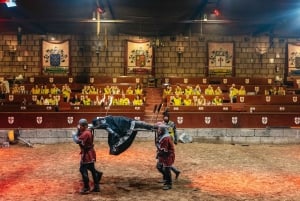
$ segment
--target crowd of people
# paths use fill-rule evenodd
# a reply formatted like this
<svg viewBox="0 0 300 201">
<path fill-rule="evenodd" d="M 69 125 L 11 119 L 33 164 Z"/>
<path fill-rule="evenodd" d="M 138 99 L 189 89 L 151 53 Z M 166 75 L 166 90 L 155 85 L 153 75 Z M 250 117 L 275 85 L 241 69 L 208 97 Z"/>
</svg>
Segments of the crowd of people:
<svg viewBox="0 0 300 201">
<path fill-rule="evenodd" d="M 228 102 L 232 103 L 236 102 L 236 97 L 247 95 L 246 87 L 243 84 L 238 87 L 233 83 L 226 91 L 222 90 L 220 86 L 213 86 L 209 83 L 205 88 L 201 89 L 200 85 L 198 84 L 194 86 L 188 85 L 183 87 L 178 84 L 173 89 L 171 85 L 167 85 L 163 90 L 163 97 L 165 101 L 169 101 L 167 104 L 174 106 L 194 106 L 217 105 L 222 105 L 225 100 L 225 97 L 229 97 Z M 277 87 L 275 86 L 265 91 L 265 95 L 286 95 L 284 87 L 281 86 Z M 257 91 L 254 92 L 257 93 Z"/>
<path fill-rule="evenodd" d="M 8 94 L 29 95 L 33 95 L 32 101 L 28 101 L 24 96 L 25 101 L 21 101 L 23 105 L 30 102 L 30 103 L 38 105 L 58 105 L 60 101 L 70 103 L 70 105 L 82 105 L 86 106 L 95 105 L 99 105 L 104 106 L 109 104 L 112 99 L 112 105 L 121 106 L 141 106 L 145 104 L 145 100 L 144 92 L 142 86 L 138 83 L 134 88 L 130 85 L 125 88 L 121 89 L 116 85 L 107 85 L 102 88 L 91 85 L 84 85 L 80 92 L 76 91 L 74 92 L 68 84 L 64 84 L 59 87 L 53 83 L 50 88 L 47 84 L 36 84 L 30 89 L 26 89 L 25 85 L 16 83 L 10 88 L 6 82 L 2 81 L 0 86 L 1 92 L 3 95 L 2 99 L 5 99 L 5 95 Z"/>
<path fill-rule="evenodd" d="M 142 86 L 139 82 L 135 86 L 131 85 L 126 86 L 126 87 L 118 85 L 106 85 L 101 87 L 91 84 L 84 85 L 82 89 L 74 92 L 68 84 L 63 84 L 58 87 L 54 82 L 50 86 L 46 84 L 36 84 L 30 89 L 26 89 L 24 85 L 15 82 L 11 88 L 7 80 L 1 80 L 0 85 L 1 98 L 4 99 L 6 94 L 23 94 L 36 95 L 32 104 L 43 105 L 57 105 L 61 101 L 70 103 L 70 105 L 82 105 L 86 106 L 95 105 L 100 105 L 104 106 L 109 104 L 111 99 L 112 101 L 111 105 L 122 106 L 143 106 L 146 100 Z M 196 106 L 217 105 L 221 105 L 225 102 L 235 103 L 237 96 L 248 95 L 245 86 L 241 85 L 238 87 L 234 84 L 228 87 L 214 85 L 208 84 L 204 86 L 200 86 L 199 84 L 193 85 L 187 85 L 183 86 L 179 84 L 173 86 L 168 84 L 163 89 L 163 97 L 167 104 L 174 106 Z M 264 95 L 285 95 L 286 93 L 285 88 L 281 86 L 274 86 L 265 90 Z M 255 88 L 255 93 L 259 92 Z"/>
</svg>

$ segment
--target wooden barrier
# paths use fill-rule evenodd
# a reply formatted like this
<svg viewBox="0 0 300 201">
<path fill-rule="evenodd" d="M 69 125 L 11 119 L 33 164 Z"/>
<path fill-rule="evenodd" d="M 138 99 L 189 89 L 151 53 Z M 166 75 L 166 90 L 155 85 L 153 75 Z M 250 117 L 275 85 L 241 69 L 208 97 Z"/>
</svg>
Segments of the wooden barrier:
<svg viewBox="0 0 300 201">
<path fill-rule="evenodd" d="M 70 84 L 75 83 L 90 84 L 111 83 L 142 83 L 142 77 L 124 76 L 118 76 L 114 77 L 108 76 L 75 76 L 77 77 L 69 76 L 31 76 L 33 77 L 24 78 L 21 83 L 28 84 L 53 84 L 51 83 L 60 84 Z"/>
<path fill-rule="evenodd" d="M 300 106 L 298 105 L 245 105 L 245 111 L 252 112 L 250 113 L 261 112 L 269 112 L 267 113 L 276 112 L 280 112 L 284 113 L 288 112 L 289 113 L 296 112 L 300 113 Z"/>
<path fill-rule="evenodd" d="M 226 103 L 228 104 L 223 104 L 219 106 L 210 105 L 208 106 L 169 106 L 169 111 L 173 111 L 175 112 L 179 111 L 180 112 L 197 112 L 195 113 L 203 112 L 234 112 L 232 111 L 239 112 L 246 111 L 244 104 L 236 104 Z"/>
<path fill-rule="evenodd" d="M 0 127 L 3 128 L 76 128 L 76 127 L 80 118 L 86 118 L 90 122 L 95 118 L 99 116 L 106 116 L 106 111 L 98 112 L 84 112 L 86 113 L 69 111 L 67 112 L 38 112 L 40 113 L 34 112 L 1 112 L 0 121 Z M 143 120 L 143 113 L 131 112 L 120 111 L 116 112 L 112 111 L 108 111 L 108 115 L 120 116 L 124 116 L 135 119 L 139 120 Z"/>
<path fill-rule="evenodd" d="M 236 100 L 239 103 L 244 103 L 256 105 L 266 104 L 266 105 L 270 104 L 274 104 L 281 105 L 279 104 L 285 105 L 292 104 L 299 105 L 300 103 L 300 95 L 272 95 L 268 96 L 262 95 L 251 95 L 247 96 L 238 96 Z"/>
<path fill-rule="evenodd" d="M 287 127 L 287 128 L 300 126 L 300 116 L 299 112 L 289 113 L 288 112 L 284 113 L 280 112 L 276 113 L 260 112 L 255 113 L 243 112 L 207 112 L 209 113 L 201 112 L 192 112 L 170 111 L 170 117 L 176 124 L 178 128 L 256 128 L 279 127 Z"/>
<path fill-rule="evenodd" d="M 234 83 L 234 84 L 239 85 L 274 85 L 275 83 L 273 78 L 258 78 L 238 77 L 188 77 L 184 78 L 174 77 L 167 77 L 162 79 L 163 84 L 170 84 L 174 85 L 179 84 L 194 84 L 192 85 L 199 84 L 221 84 L 230 85 Z"/>
</svg>

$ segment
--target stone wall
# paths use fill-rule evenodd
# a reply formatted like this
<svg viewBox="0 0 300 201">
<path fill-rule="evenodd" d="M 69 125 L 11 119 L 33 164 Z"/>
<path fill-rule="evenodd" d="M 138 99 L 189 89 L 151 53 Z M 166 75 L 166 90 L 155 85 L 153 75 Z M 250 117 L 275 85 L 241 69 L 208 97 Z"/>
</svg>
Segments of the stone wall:
<svg viewBox="0 0 300 201">
<path fill-rule="evenodd" d="M 300 128 L 291 129 L 281 129 L 283 128 L 276 129 L 272 128 L 272 129 L 212 129 L 178 129 L 178 135 L 180 136 L 184 133 L 189 136 L 192 137 L 194 142 L 211 143 L 219 143 L 248 145 L 253 144 L 296 144 L 300 143 Z M 34 144 L 44 144 L 65 143 L 72 142 L 72 132 L 75 131 L 75 127 L 74 129 L 28 129 L 20 130 L 20 136 Z M 154 141 L 154 132 L 148 131 L 140 131 L 136 137 L 136 141 Z M 104 130 L 95 130 L 95 141 L 107 142 L 107 132 Z M 7 136 L 9 130 L 0 130 L 0 144 L 8 141 Z"/>
<path fill-rule="evenodd" d="M 188 36 L 162 37 L 160 39 L 165 46 L 155 49 L 155 64 L 156 78 L 174 76 L 188 77 L 203 76 L 206 74 L 207 58 L 207 41 L 220 42 L 234 42 L 234 65 L 236 77 L 275 77 L 276 75 L 283 76 L 286 59 L 286 44 L 292 42 L 297 42 L 297 39 L 279 38 L 271 38 L 268 36 L 220 36 L 208 35 L 204 37 L 197 35 Z M 126 40 L 139 40 L 138 36 L 126 36 L 122 35 L 116 36 L 107 36 L 108 48 L 100 48 L 100 53 L 98 58 L 95 48 L 97 44 L 103 44 L 104 38 L 100 38 L 100 42 L 96 36 L 86 35 L 54 35 L 56 41 L 70 40 L 70 48 L 72 75 L 84 75 L 88 76 L 95 75 L 100 75 L 117 76 L 124 75 L 125 55 L 125 44 Z M 17 46 L 17 40 L 16 35 L 0 35 L 0 76 L 6 75 L 15 76 L 22 74 L 26 76 L 36 76 L 41 74 L 41 48 L 42 40 L 49 40 L 53 37 L 49 35 L 23 35 L 21 44 Z M 180 59 L 177 52 L 177 47 L 185 47 Z M 276 65 L 279 69 L 279 72 L 275 72 Z M 153 40 L 153 38 L 142 38 L 144 39 Z"/>
</svg>

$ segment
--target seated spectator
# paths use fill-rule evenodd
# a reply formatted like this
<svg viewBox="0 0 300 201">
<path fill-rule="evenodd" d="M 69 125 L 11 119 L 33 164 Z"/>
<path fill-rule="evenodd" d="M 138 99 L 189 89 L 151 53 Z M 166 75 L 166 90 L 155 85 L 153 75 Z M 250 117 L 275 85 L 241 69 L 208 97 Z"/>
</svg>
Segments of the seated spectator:
<svg viewBox="0 0 300 201">
<path fill-rule="evenodd" d="M 134 93 L 135 95 L 139 95 L 142 96 L 143 95 L 143 91 L 142 87 L 140 83 L 137 83 L 135 89 L 134 88 Z"/>
<path fill-rule="evenodd" d="M 52 84 L 52 87 L 50 89 L 50 94 L 55 95 L 60 94 L 60 89 L 54 84 Z"/>
<path fill-rule="evenodd" d="M 49 94 L 50 91 L 49 90 L 47 86 L 48 85 L 41 85 L 40 90 L 40 94 L 46 95 Z"/>
<path fill-rule="evenodd" d="M 222 93 L 223 93 L 221 88 L 219 87 L 221 86 L 219 86 L 215 89 L 214 94 L 220 96 L 218 95 L 222 95 Z"/>
<path fill-rule="evenodd" d="M 41 96 L 36 100 L 36 105 L 44 105 L 44 98 L 45 97 Z"/>
<path fill-rule="evenodd" d="M 49 94 L 48 97 L 47 96 L 44 100 L 44 103 L 42 104 L 47 105 L 56 105 L 56 102 L 53 96 L 51 95 L 53 94 Z"/>
<path fill-rule="evenodd" d="M 191 106 L 192 104 L 192 100 L 189 95 L 188 96 L 187 94 L 183 100 L 183 105 L 186 106 Z"/>
<path fill-rule="evenodd" d="M 238 96 L 239 91 L 236 87 L 235 84 L 232 84 L 230 88 L 229 89 L 229 94 L 230 102 L 232 103 L 236 102 L 237 94 Z"/>
<path fill-rule="evenodd" d="M 278 93 L 276 86 L 272 87 L 269 91 L 269 95 L 277 95 Z"/>
<path fill-rule="evenodd" d="M 90 86 L 90 89 L 89 94 L 99 94 L 99 90 L 94 86 L 92 86 L 94 85 Z"/>
<path fill-rule="evenodd" d="M 247 93 L 245 87 L 242 85 L 241 85 L 239 90 L 238 91 L 238 95 L 246 95 Z"/>
<path fill-rule="evenodd" d="M 286 95 L 286 92 L 284 88 L 283 87 L 279 87 L 277 93 L 279 95 Z"/>
<path fill-rule="evenodd" d="M 93 103 L 92 102 L 88 95 L 85 95 L 82 100 L 81 103 L 81 104 L 85 106 L 89 106 Z"/>
<path fill-rule="evenodd" d="M 193 95 L 200 95 L 201 93 L 202 92 L 199 84 L 197 84 L 193 90 Z"/>
<path fill-rule="evenodd" d="M 212 86 L 210 85 L 208 85 L 204 92 L 205 95 L 214 95 L 214 90 Z"/>
<path fill-rule="evenodd" d="M 175 97 L 172 98 L 170 104 L 174 106 L 181 106 L 182 104 L 182 99 L 180 95 L 178 94 L 176 94 Z"/>
<path fill-rule="evenodd" d="M 122 96 L 119 100 L 119 105 L 130 105 L 130 101 L 128 97 L 127 98 L 125 94 L 122 94 Z"/>
<path fill-rule="evenodd" d="M 212 101 L 212 105 L 222 105 L 223 101 L 223 99 L 219 96 L 218 95 L 214 97 Z"/>
<path fill-rule="evenodd" d="M 192 95 L 193 94 L 193 90 L 192 86 L 188 86 L 190 85 L 186 86 L 186 88 L 184 90 L 184 94 L 187 95 Z"/>
<path fill-rule="evenodd" d="M 117 86 L 112 86 L 111 89 L 111 94 L 115 95 L 120 94 L 120 88 Z"/>
<path fill-rule="evenodd" d="M 84 85 L 81 91 L 82 94 L 89 94 L 90 92 L 90 86 L 88 85 Z"/>
<path fill-rule="evenodd" d="M 112 99 L 112 105 L 119 105 L 119 100 L 120 99 L 116 98 L 110 96 L 109 95 L 108 100 Z M 106 101 L 106 105 L 109 105 L 109 101 Z"/>
<path fill-rule="evenodd" d="M 31 94 L 35 95 L 39 95 L 41 91 L 40 87 L 36 84 L 31 90 Z"/>
<path fill-rule="evenodd" d="M 11 93 L 14 94 L 21 94 L 21 89 L 19 85 L 18 84 L 14 84 L 11 90 Z M 4 91 L 5 94 L 5 89 L 3 89 Z"/>
<path fill-rule="evenodd" d="M 163 98 L 164 98 L 168 95 L 172 95 L 172 87 L 169 85 L 167 85 L 163 90 Z"/>
<path fill-rule="evenodd" d="M 201 95 L 197 98 L 197 102 L 196 105 L 199 106 L 203 106 L 207 105 L 207 103 L 206 98 L 202 95 Z"/>
<path fill-rule="evenodd" d="M 104 95 L 102 99 L 101 100 L 98 94 L 95 98 L 94 102 L 93 100 L 93 105 L 96 105 L 103 106 L 105 101 L 105 97 Z"/>
<path fill-rule="evenodd" d="M 182 95 L 183 94 L 182 87 L 181 89 L 180 85 L 177 84 L 174 92 L 175 95 Z"/>
<path fill-rule="evenodd" d="M 10 92 L 10 85 L 8 80 L 4 77 L 1 81 L 0 83 L 2 86 L 0 87 L 2 87 L 1 91 L 3 92 L 1 93 L 9 94 Z"/>
<path fill-rule="evenodd" d="M 80 97 L 79 99 L 77 94 L 74 95 L 74 96 L 70 98 L 70 101 L 69 101 L 71 105 L 80 105 L 81 99 L 80 101 Z"/>
<path fill-rule="evenodd" d="M 134 91 L 131 86 L 128 86 L 128 87 L 125 92 L 126 95 L 131 95 L 135 92 Z"/>
<path fill-rule="evenodd" d="M 64 102 L 69 102 L 70 101 L 70 97 L 72 92 L 71 89 L 68 84 L 64 84 L 62 87 L 62 90 L 61 91 L 63 96 Z"/>
<path fill-rule="evenodd" d="M 143 103 L 143 99 L 139 96 L 141 95 L 136 95 L 132 103 L 134 107 L 135 106 L 142 106 L 144 102 Z"/>
<path fill-rule="evenodd" d="M 110 95 L 111 93 L 111 87 L 108 85 L 104 87 L 106 88 L 102 89 L 104 90 L 104 94 L 106 95 Z"/>
</svg>

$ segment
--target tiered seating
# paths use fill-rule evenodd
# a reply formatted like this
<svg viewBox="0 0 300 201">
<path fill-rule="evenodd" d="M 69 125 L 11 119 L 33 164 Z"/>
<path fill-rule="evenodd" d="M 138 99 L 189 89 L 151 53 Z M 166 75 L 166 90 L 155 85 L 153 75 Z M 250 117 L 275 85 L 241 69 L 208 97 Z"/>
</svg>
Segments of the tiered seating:
<svg viewBox="0 0 300 201">
<path fill-rule="evenodd" d="M 105 101 L 104 104 L 96 105 L 71 104 L 68 99 L 65 98 L 63 93 L 53 94 L 58 100 L 55 105 L 38 105 L 37 102 L 42 96 L 45 98 L 49 96 L 48 94 L 32 94 L 31 90 L 35 85 L 42 86 L 46 85 L 50 89 L 53 83 L 60 89 L 65 85 L 70 86 L 71 90 L 70 97 L 77 95 L 80 99 L 87 97 L 94 101 L 98 95 L 101 100 L 104 96 L 103 88 L 107 86 L 118 86 L 120 94 L 105 94 L 106 99 L 113 97 L 114 101 L 121 98 L 121 93 L 125 93 L 126 90 L 130 85 L 134 91 L 137 84 L 141 82 L 140 78 L 123 76 L 119 77 L 98 77 L 84 78 L 62 77 L 50 77 L 42 76 L 29 78 L 17 83 L 18 87 L 22 86 L 22 90 L 15 91 L 15 94 L 6 94 L 4 98 L 1 101 L 0 107 L 1 117 L 0 125 L 2 128 L 19 127 L 74 127 L 80 118 L 84 117 L 90 119 L 100 115 L 125 115 L 133 118 L 142 120 L 144 117 L 145 109 L 144 105 L 137 106 L 129 105 L 109 105 L 109 100 Z M 90 94 L 82 93 L 83 86 L 93 86 L 98 89 L 100 89 L 97 94 Z M 136 96 L 135 94 L 126 94 L 125 96 L 129 99 L 131 104 Z"/>
<path fill-rule="evenodd" d="M 203 78 L 165 78 L 163 86 L 172 86 L 173 91 L 178 84 L 183 90 L 188 86 L 192 86 L 193 87 L 199 84 L 201 88 L 201 94 L 204 94 L 205 89 L 210 84 L 215 90 L 218 85 L 222 89 L 223 93 L 220 95 L 224 102 L 220 105 L 212 105 L 212 100 L 216 95 L 203 95 L 206 100 L 207 100 L 206 105 L 178 106 L 174 106 L 171 100 L 175 96 L 174 94 L 165 96 L 169 111 L 171 116 L 177 123 L 179 127 L 218 127 L 222 128 L 241 127 L 257 128 L 264 127 L 294 127 L 300 125 L 300 117 L 299 113 L 300 109 L 300 95 L 292 93 L 275 93 L 274 89 L 282 88 L 284 92 L 287 90 L 286 86 L 280 86 L 273 79 L 267 78 Z M 247 92 L 246 95 L 239 95 L 232 99 L 230 97 L 228 89 L 234 83 L 237 89 L 240 86 L 245 86 Z M 183 100 L 186 95 L 180 95 Z M 196 95 L 191 95 L 192 99 Z"/>
</svg>

